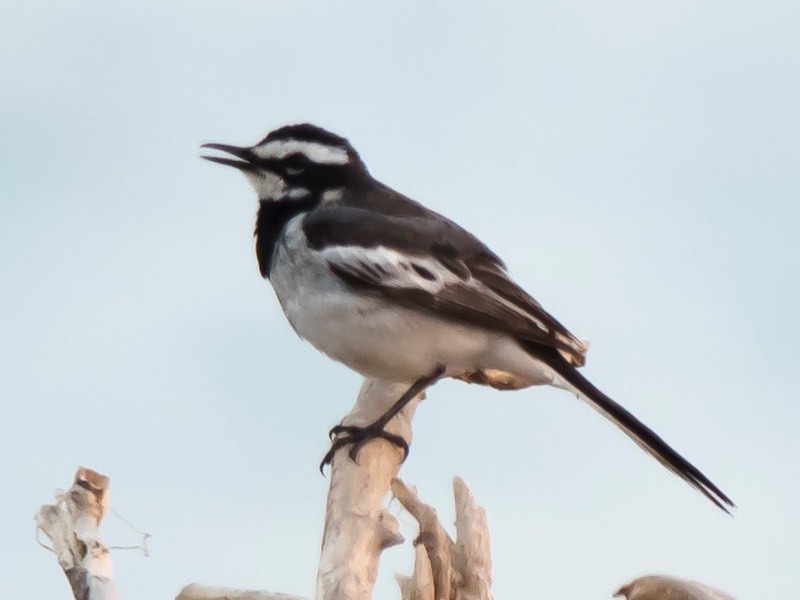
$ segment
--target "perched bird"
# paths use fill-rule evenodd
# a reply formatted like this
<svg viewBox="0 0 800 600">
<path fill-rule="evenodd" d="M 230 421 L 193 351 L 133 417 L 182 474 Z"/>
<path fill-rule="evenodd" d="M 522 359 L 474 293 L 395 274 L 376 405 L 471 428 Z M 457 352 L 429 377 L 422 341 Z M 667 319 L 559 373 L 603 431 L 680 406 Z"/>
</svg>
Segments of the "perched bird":
<svg viewBox="0 0 800 600">
<path fill-rule="evenodd" d="M 255 228 L 256 254 L 261 275 L 270 281 L 285 314 L 296 333 L 319 350 L 368 378 L 408 385 L 408 390 L 383 417 L 367 428 L 337 427 L 331 431 L 339 436 L 322 464 L 330 461 L 336 448 L 352 443 L 351 458 L 367 438 L 384 437 L 407 449 L 404 441 L 383 431 L 384 425 L 412 398 L 440 378 L 451 377 L 500 389 L 518 389 L 546 383 L 575 393 L 629 435 L 639 446 L 725 511 L 734 504 L 716 485 L 629 412 L 598 389 L 577 370 L 585 363 L 587 344 L 571 333 L 510 278 L 502 260 L 476 237 L 448 219 L 372 178 L 359 154 L 346 139 L 309 123 L 280 127 L 249 148 L 215 143 L 203 145 L 227 155 L 202 157 L 241 170 L 255 189 L 260 199 Z"/>
</svg>

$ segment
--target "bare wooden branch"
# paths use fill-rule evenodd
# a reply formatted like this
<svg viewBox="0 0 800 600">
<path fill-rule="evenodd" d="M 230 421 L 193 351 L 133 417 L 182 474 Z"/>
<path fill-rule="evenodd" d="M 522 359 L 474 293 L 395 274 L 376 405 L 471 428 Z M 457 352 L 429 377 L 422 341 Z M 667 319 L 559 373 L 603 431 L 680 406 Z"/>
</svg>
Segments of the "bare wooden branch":
<svg viewBox="0 0 800 600">
<path fill-rule="evenodd" d="M 461 582 L 458 597 L 467 600 L 492 600 L 490 589 L 492 581 L 491 574 L 492 565 L 489 533 L 485 510 L 476 503 L 475 499 L 462 479 L 456 476 L 453 483 L 456 515 L 456 543 L 453 555 L 453 565 L 455 570 L 461 574 Z"/>
<path fill-rule="evenodd" d="M 57 504 L 43 505 L 34 517 L 38 527 L 51 540 L 54 551 L 72 589 L 75 600 L 120 600 L 113 579 L 113 568 L 107 548 L 100 541 L 97 530 L 107 507 L 109 478 L 88 468 L 80 467 L 69 490 L 59 497 Z"/>
<path fill-rule="evenodd" d="M 436 596 L 433 572 L 425 545 L 419 544 L 415 545 L 415 562 L 412 576 L 396 575 L 396 579 L 400 588 L 402 600 L 435 600 Z"/>
<path fill-rule="evenodd" d="M 414 492 L 398 479 L 392 482 L 392 493 L 417 521 L 421 530 L 417 539 L 417 556 L 414 576 L 398 578 L 403 600 L 413 600 L 430 597 L 428 580 L 433 584 L 432 597 L 438 600 L 491 600 L 491 561 L 488 529 L 484 510 L 479 506 L 463 481 L 456 477 L 453 484 L 456 510 L 456 542 L 452 540 L 439 521 L 433 508 L 419 500 Z M 420 558 L 421 551 L 427 560 Z M 426 571 L 430 568 L 430 576 Z"/>
<path fill-rule="evenodd" d="M 374 439 L 365 444 L 359 451 L 356 463 L 348 458 L 349 447 L 340 448 L 333 456 L 315 600 L 371 600 L 380 553 L 383 549 L 403 542 L 396 519 L 383 506 L 391 482 L 397 473 L 402 459 L 402 451 L 386 440 Z M 354 407 L 343 421 L 344 425 L 366 426 L 376 420 L 406 392 L 406 386 L 365 380 Z M 176 600 L 300 600 L 294 596 L 263 591 L 249 591 L 190 584 L 179 593 Z M 401 436 L 410 444 L 411 438 L 411 420 L 421 395 L 410 402 L 386 427 L 387 432 Z"/>
<path fill-rule="evenodd" d="M 185 587 L 180 591 L 175 600 L 306 600 L 301 597 L 285 594 L 262 591 L 250 591 L 219 587 L 209 587 L 194 583 Z"/>
<path fill-rule="evenodd" d="M 356 463 L 348 458 L 350 446 L 338 449 L 332 463 L 315 600 L 371 600 L 380 554 L 386 548 L 403 542 L 396 520 L 383 506 L 390 486 L 394 495 L 419 524 L 419 534 L 415 542 L 415 563 L 413 576 L 397 576 L 403 600 L 491 600 L 491 557 L 489 533 L 484 509 L 479 506 L 461 478 L 454 479 L 456 541 L 452 540 L 440 522 L 434 509 L 419 500 L 415 493 L 396 477 L 402 458 L 402 451 L 384 439 L 373 439 L 360 449 Z M 619 589 L 615 595 L 630 600 L 735 600 L 730 596 L 702 584 L 664 576 L 641 577 Z M 406 391 L 404 386 L 365 380 L 353 409 L 342 424 L 364 426 L 373 422 Z M 175 600 L 303 600 L 295 596 L 263 591 L 248 591 L 191 584 L 180 592 Z M 401 436 L 410 443 L 412 417 L 419 401 L 419 396 L 406 406 L 386 427 L 388 432 Z"/>
<path fill-rule="evenodd" d="M 452 560 L 454 545 L 451 539 L 439 521 L 435 509 L 419 500 L 415 492 L 408 488 L 400 479 L 395 479 L 392 483 L 392 493 L 409 513 L 415 518 L 419 526 L 419 534 L 415 542 L 419 549 L 420 544 L 424 549 L 432 570 L 432 576 L 435 598 L 451 599 L 451 590 L 453 585 L 458 583 L 458 576 L 452 566 Z"/>
<path fill-rule="evenodd" d="M 391 482 L 397 473 L 402 459 L 402 451 L 392 444 L 382 439 L 375 439 L 365 444 L 358 454 L 357 463 L 349 460 L 347 446 L 338 450 L 333 460 L 315 598 L 319 600 L 370 600 L 377 572 L 379 556 L 383 549 L 403 542 L 399 533 L 397 520 L 384 508 L 384 501 Z M 342 424 L 363 426 L 373 422 L 406 391 L 406 386 L 365 380 L 355 405 Z M 410 443 L 412 418 L 420 397 L 408 404 L 385 428 L 389 432 L 401 436 Z"/>
<path fill-rule="evenodd" d="M 735 600 L 732 596 L 703 584 L 670 576 L 660 575 L 649 575 L 637 579 L 621 587 L 613 596 L 617 597 L 622 596 L 627 600 Z"/>
</svg>

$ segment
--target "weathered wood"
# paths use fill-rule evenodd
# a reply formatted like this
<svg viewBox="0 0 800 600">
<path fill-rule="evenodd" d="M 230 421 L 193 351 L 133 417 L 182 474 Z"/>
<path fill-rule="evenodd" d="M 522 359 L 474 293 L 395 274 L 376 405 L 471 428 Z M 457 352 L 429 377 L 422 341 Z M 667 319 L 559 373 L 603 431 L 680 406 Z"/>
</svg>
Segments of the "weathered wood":
<svg viewBox="0 0 800 600">
<path fill-rule="evenodd" d="M 402 451 L 392 444 L 382 439 L 375 439 L 362 446 L 355 463 L 348 457 L 349 447 L 343 447 L 336 452 L 332 462 L 320 560 L 317 577 L 316 600 L 371 600 L 380 554 L 385 548 L 401 543 L 403 539 L 399 533 L 397 520 L 384 508 L 384 501 L 392 480 L 397 474 L 402 458 Z M 373 422 L 406 391 L 406 386 L 365 380 L 355 405 L 342 424 L 363 426 Z M 411 435 L 411 420 L 420 398 L 416 397 L 385 427 L 388 432 L 401 436 L 410 443 Z"/>
<path fill-rule="evenodd" d="M 375 439 L 365 444 L 359 451 L 356 463 L 348 457 L 350 446 L 338 449 L 332 461 L 315 600 L 371 600 L 381 552 L 388 547 L 403 542 L 396 518 L 385 509 L 386 494 L 390 487 L 394 495 L 419 524 L 419 534 L 415 542 L 415 566 L 412 576 L 397 576 L 403 600 L 491 600 L 491 559 L 489 533 L 484 509 L 479 506 L 461 478 L 454 478 L 456 540 L 452 540 L 439 521 L 434 509 L 417 498 L 416 494 L 396 478 L 402 459 L 402 450 L 382 439 Z M 730 596 L 705 585 L 664 576 L 641 577 L 619 589 L 616 594 L 630 600 L 735 600 Z M 404 386 L 365 380 L 353 409 L 342 424 L 363 426 L 373 422 L 406 391 Z M 295 596 L 270 592 L 214 588 L 191 584 L 182 590 L 175 600 L 303 600 Z M 419 401 L 420 396 L 406 406 L 386 427 L 387 431 L 411 441 L 411 419 Z"/>
<path fill-rule="evenodd" d="M 349 445 L 336 451 L 330 469 L 330 478 L 315 600 L 371 600 L 381 550 L 403 542 L 396 518 L 385 509 L 384 502 L 392 480 L 396 475 L 402 460 L 402 451 L 392 444 L 382 439 L 374 439 L 365 444 L 358 453 L 357 463 L 348 458 Z M 362 426 L 372 423 L 406 391 L 406 386 L 376 382 L 367 380 L 363 384 L 355 405 L 341 424 Z M 181 591 L 176 600 L 291 600 L 297 597 L 262 591 L 248 591 L 191 584 Z M 410 443 L 411 437 L 410 422 L 421 396 L 411 401 L 386 427 L 387 432 L 401 436 Z"/>
<path fill-rule="evenodd" d="M 617 597 L 621 596 L 628 600 L 735 600 L 733 597 L 721 591 L 700 583 L 664 575 L 648 575 L 637 579 L 621 587 L 613 596 Z"/>
<path fill-rule="evenodd" d="M 400 588 L 401 596 L 401 600 L 435 600 L 436 596 L 433 572 L 426 548 L 421 544 L 415 545 L 415 562 L 413 572 L 411 576 L 406 576 L 398 573 L 395 577 Z"/>
<path fill-rule="evenodd" d="M 253 591 L 239 590 L 231 588 L 217 587 L 209 587 L 194 583 L 188 585 L 182 589 L 174 600 L 306 600 L 301 597 L 285 594 L 262 591 Z"/>
<path fill-rule="evenodd" d="M 404 507 L 418 522 L 420 531 L 415 543 L 417 547 L 417 556 L 414 575 L 409 578 L 403 577 L 399 578 L 403 600 L 432 597 L 438 600 L 491 600 L 491 561 L 489 535 L 484 509 L 478 506 L 466 485 L 459 477 L 453 481 L 456 513 L 456 541 L 452 540 L 441 524 L 434 509 L 421 501 L 403 482 L 397 479 L 392 483 L 392 492 Z M 420 558 L 421 550 L 427 560 Z M 430 567 L 430 576 L 426 571 Z"/>
<path fill-rule="evenodd" d="M 416 548 L 423 547 L 431 567 L 435 599 L 450 599 L 452 586 L 457 583 L 457 575 L 452 568 L 453 542 L 439 521 L 435 509 L 419 500 L 415 492 L 408 488 L 400 479 L 395 479 L 392 483 L 392 493 L 406 510 L 412 515 L 419 525 L 419 533 L 415 542 Z"/>
<path fill-rule="evenodd" d="M 113 579 L 113 569 L 108 550 L 100 541 L 97 530 L 107 508 L 109 477 L 81 466 L 76 473 L 73 485 L 59 497 L 56 504 L 43 505 L 35 515 L 36 526 L 52 541 L 53 549 L 72 589 L 75 600 L 120 600 Z"/>
</svg>

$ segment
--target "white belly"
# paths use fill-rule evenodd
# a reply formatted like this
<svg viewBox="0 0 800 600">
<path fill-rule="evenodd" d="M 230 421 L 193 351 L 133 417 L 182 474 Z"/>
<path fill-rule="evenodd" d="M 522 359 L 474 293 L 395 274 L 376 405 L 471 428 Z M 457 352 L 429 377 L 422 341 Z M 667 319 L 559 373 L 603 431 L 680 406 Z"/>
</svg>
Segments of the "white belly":
<svg viewBox="0 0 800 600">
<path fill-rule="evenodd" d="M 275 253 L 270 279 L 280 303 L 290 323 L 297 333 L 322 352 L 367 377 L 400 382 L 412 382 L 430 373 L 439 365 L 447 367 L 446 376 L 462 378 L 478 369 L 497 381 L 499 387 L 524 387 L 535 384 L 558 384 L 551 370 L 528 355 L 509 336 L 435 318 L 423 312 L 389 303 L 378 297 L 355 293 L 339 280 L 317 254 L 309 250 L 299 229 L 302 217 L 298 216 L 289 223 Z"/>
</svg>

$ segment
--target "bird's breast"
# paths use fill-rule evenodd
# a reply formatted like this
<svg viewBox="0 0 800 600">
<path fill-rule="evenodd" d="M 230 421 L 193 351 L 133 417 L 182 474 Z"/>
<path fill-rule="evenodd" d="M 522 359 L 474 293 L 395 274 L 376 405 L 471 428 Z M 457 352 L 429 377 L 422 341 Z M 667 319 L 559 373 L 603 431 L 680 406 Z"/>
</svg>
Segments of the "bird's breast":
<svg viewBox="0 0 800 600">
<path fill-rule="evenodd" d="M 513 338 L 478 327 L 462 324 L 398 304 L 380 296 L 353 290 L 334 274 L 320 252 L 309 248 L 302 230 L 302 215 L 289 221 L 277 244 L 270 279 L 285 315 L 297 334 L 325 354 L 367 377 L 393 382 L 412 382 L 428 374 L 437 364 L 445 364 L 447 376 L 500 389 L 517 389 L 538 383 L 550 383 L 550 373 L 538 372 L 535 363 Z"/>
</svg>

